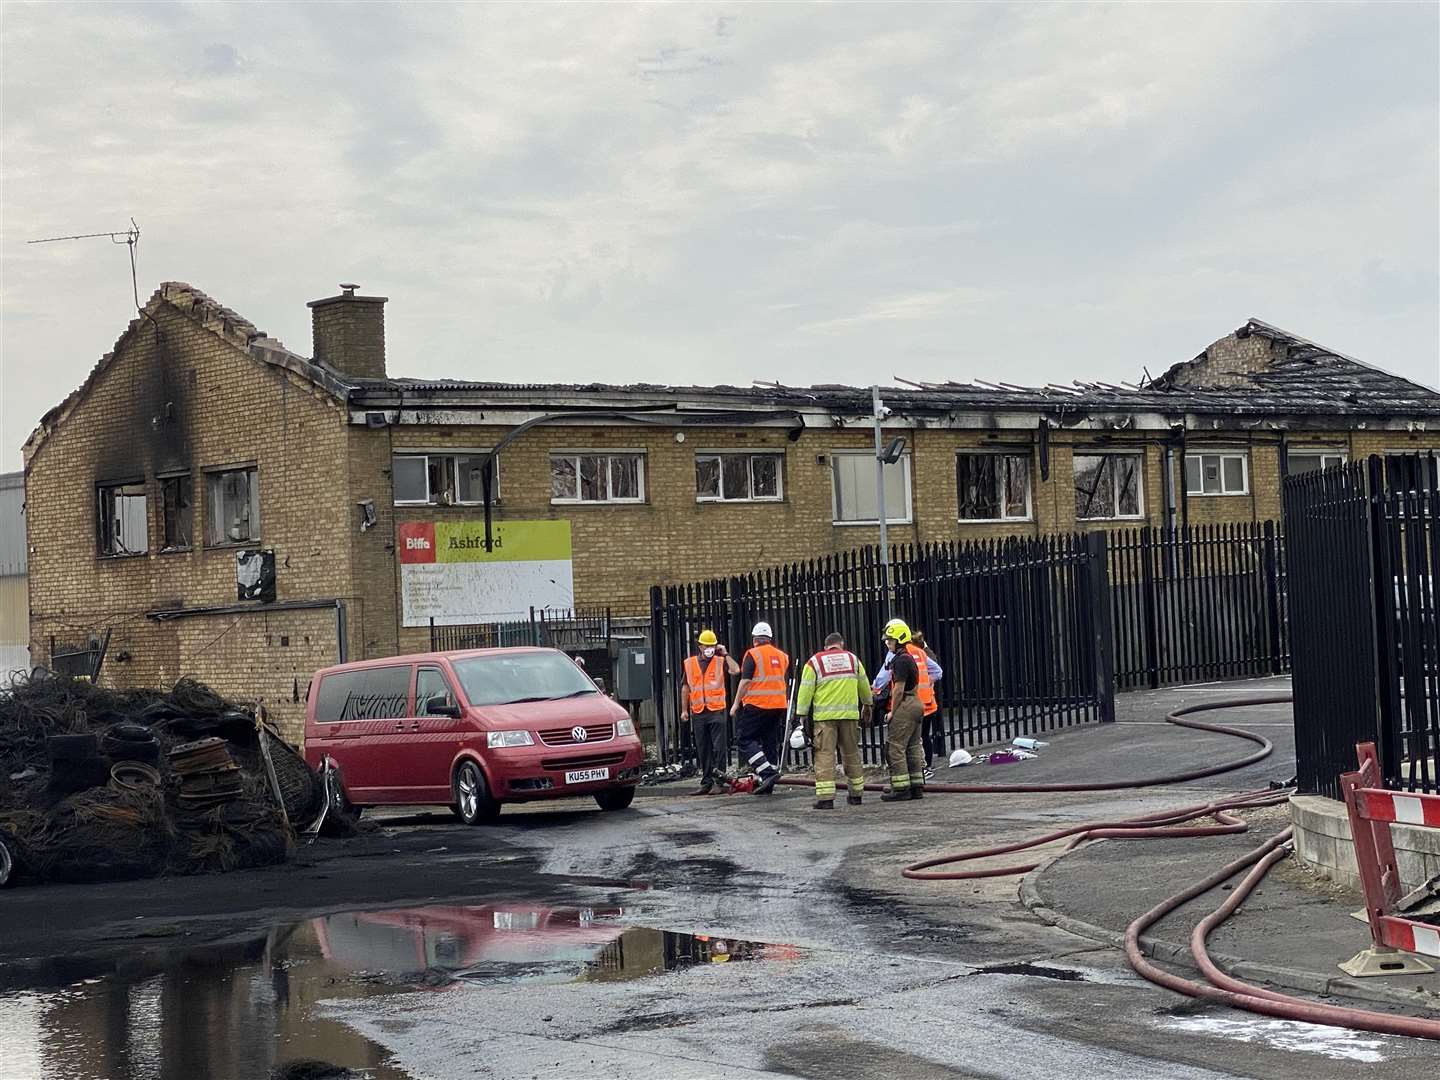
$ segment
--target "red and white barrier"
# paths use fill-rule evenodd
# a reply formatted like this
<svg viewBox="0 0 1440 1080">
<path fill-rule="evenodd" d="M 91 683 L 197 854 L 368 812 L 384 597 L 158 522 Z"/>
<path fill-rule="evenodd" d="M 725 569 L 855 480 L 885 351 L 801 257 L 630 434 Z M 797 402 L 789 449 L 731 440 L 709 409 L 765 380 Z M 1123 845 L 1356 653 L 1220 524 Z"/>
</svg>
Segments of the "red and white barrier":
<svg viewBox="0 0 1440 1080">
<path fill-rule="evenodd" d="M 1415 954 L 1440 958 L 1440 928 L 1394 914 L 1402 892 L 1390 831 L 1392 823 L 1440 829 L 1440 795 L 1395 793 L 1384 788 L 1374 743 L 1357 744 L 1358 769 L 1341 777 L 1373 945 L 1339 967 L 1354 977 L 1430 972 L 1432 968 Z"/>
</svg>

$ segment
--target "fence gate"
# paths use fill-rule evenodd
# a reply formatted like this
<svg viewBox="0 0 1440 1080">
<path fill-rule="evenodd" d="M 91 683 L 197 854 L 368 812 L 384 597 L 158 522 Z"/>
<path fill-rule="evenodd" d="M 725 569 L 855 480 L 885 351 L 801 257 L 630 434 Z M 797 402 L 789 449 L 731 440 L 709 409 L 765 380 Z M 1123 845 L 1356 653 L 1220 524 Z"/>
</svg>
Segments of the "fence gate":
<svg viewBox="0 0 1440 1080">
<path fill-rule="evenodd" d="M 1121 689 L 1281 674 L 1289 669 L 1284 546 L 1273 521 L 1159 529 L 1151 527 L 1119 531 L 1110 536 L 1109 569 L 1116 641 L 1116 679 Z"/>
<path fill-rule="evenodd" d="M 1440 509 L 1440 479 L 1434 454 L 1379 457 L 1285 479 L 1284 494 L 1298 779 L 1300 790 L 1340 798 L 1339 775 L 1351 768 L 1357 743 L 1375 741 L 1386 787 L 1412 791 L 1438 791 L 1436 759 L 1440 752 L 1440 640 L 1437 636 L 1437 585 L 1440 581 L 1440 540 L 1434 524 Z"/>
<path fill-rule="evenodd" d="M 749 644 L 753 622 L 767 620 L 795 666 L 821 647 L 828 632 L 839 631 L 873 677 L 882 662 L 881 632 L 888 618 L 898 615 L 924 633 L 946 675 L 937 689 L 947 749 L 1114 717 L 1110 615 L 1104 534 L 895 547 L 891 556 L 892 598 L 886 599 L 876 547 L 735 577 L 651 588 L 658 751 L 664 763 L 687 763 L 695 756 L 689 725 L 679 722 L 684 659 L 693 652 L 699 631 L 712 628 L 738 659 Z M 862 736 L 863 759 L 872 765 L 883 761 L 884 727 L 878 720 Z"/>
</svg>

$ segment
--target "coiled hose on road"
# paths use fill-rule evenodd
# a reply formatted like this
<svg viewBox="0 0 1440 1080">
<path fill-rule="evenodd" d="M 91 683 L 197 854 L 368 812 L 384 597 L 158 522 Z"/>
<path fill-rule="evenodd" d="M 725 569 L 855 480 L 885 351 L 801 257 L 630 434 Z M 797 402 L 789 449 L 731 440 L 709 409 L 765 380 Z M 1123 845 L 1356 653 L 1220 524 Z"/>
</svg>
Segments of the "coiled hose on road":
<svg viewBox="0 0 1440 1080">
<path fill-rule="evenodd" d="M 1205 947 L 1209 935 L 1239 907 L 1275 863 L 1286 857 L 1293 829 L 1287 828 L 1249 853 L 1162 902 L 1129 924 L 1125 937 L 1125 956 L 1135 971 L 1150 982 L 1183 994 L 1274 1017 L 1440 1041 L 1440 1021 L 1323 1004 L 1261 988 L 1230 977 L 1215 964 Z M 954 880 L 1016 875 L 1036 869 L 1036 862 L 967 870 L 934 869 L 1027 850 L 1070 837 L 1067 851 L 1090 839 L 1206 836 L 1246 832 L 1249 825 L 1232 811 L 1283 804 L 1291 792 L 1287 789 L 1253 791 L 1183 808 L 1124 819 L 1087 822 L 1023 841 L 935 857 L 908 865 L 901 873 L 911 879 Z M 1248 696 L 1190 706 L 1167 713 L 1166 721 L 1177 726 L 1236 737 L 1258 744 L 1259 749 L 1239 759 L 1200 769 L 1135 780 L 1082 783 L 978 784 L 927 783 L 926 794 L 976 794 L 1108 791 L 1172 785 L 1231 772 L 1262 761 L 1273 752 L 1273 744 L 1262 735 L 1238 728 L 1191 719 L 1196 713 L 1293 702 L 1291 695 Z M 1189 979 L 1162 970 L 1145 956 L 1139 938 L 1146 929 L 1189 901 L 1205 893 L 1247 867 L 1253 867 L 1222 905 L 1196 925 L 1188 944 L 1207 983 Z M 1193 825 L 1185 824 L 1209 816 L 1215 824 Z M 806 785 L 800 778 L 784 778 L 780 783 Z M 880 790 L 884 785 L 868 784 L 867 789 Z"/>
</svg>

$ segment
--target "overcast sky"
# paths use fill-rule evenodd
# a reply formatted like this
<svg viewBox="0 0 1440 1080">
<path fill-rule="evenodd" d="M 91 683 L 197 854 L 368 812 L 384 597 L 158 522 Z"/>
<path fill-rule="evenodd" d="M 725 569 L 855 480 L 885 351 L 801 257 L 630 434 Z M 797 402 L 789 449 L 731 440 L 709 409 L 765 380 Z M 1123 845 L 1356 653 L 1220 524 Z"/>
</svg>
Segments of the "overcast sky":
<svg viewBox="0 0 1440 1080">
<path fill-rule="evenodd" d="M 3 8 L 3 422 L 0 469 L 19 468 L 19 447 L 42 412 L 75 388 L 133 315 L 126 250 L 98 239 L 27 247 L 29 239 L 138 224 L 141 299 L 164 280 L 187 280 L 309 356 L 308 302 L 351 280 L 386 296 L 391 374 L 509 380 L 805 383 L 978 378 L 1031 382 L 1132 378 L 1187 358 L 1252 315 L 1430 385 L 1439 382 L 1437 135 L 1440 125 L 1440 5 L 1425 4 L 842 5 L 6 4 Z"/>
</svg>

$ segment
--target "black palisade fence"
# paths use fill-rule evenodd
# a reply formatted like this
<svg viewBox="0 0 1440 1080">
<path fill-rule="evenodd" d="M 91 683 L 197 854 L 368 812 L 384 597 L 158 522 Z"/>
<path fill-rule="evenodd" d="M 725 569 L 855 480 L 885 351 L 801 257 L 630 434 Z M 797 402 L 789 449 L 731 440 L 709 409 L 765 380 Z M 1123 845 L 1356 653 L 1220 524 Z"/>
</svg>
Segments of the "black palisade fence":
<svg viewBox="0 0 1440 1080">
<path fill-rule="evenodd" d="M 1158 529 L 1149 526 L 1110 533 L 1109 570 L 1115 632 L 1116 685 L 1122 689 L 1279 674 L 1289 670 L 1284 545 L 1274 521 Z"/>
<path fill-rule="evenodd" d="M 686 761 L 692 754 L 689 733 L 678 720 L 683 680 L 681 669 L 701 629 L 714 629 L 738 659 L 749 645 L 752 624 L 764 620 L 773 627 L 776 642 L 799 665 L 820 648 L 827 633 L 839 631 L 873 677 L 883 658 L 880 634 L 889 618 L 899 616 L 924 633 L 946 675 L 937 689 L 949 749 L 1075 724 L 1114 719 L 1110 618 L 1104 534 L 1076 535 L 893 547 L 890 566 L 891 594 L 887 598 L 878 548 L 872 547 L 747 574 L 680 585 L 651 588 L 658 748 L 662 761 Z M 878 721 L 863 734 L 862 747 L 868 764 L 883 760 L 884 723 Z"/>
<path fill-rule="evenodd" d="M 1440 581 L 1440 541 L 1434 524 L 1440 509 L 1440 481 L 1435 454 L 1379 457 L 1288 478 L 1283 487 L 1293 661 L 1298 782 L 1302 791 L 1340 797 L 1338 775 L 1355 767 L 1355 743 L 1375 740 L 1386 782 L 1391 787 L 1428 792 L 1440 790 L 1436 761 L 1440 753 L 1440 642 L 1437 638 L 1437 585 Z"/>
</svg>

